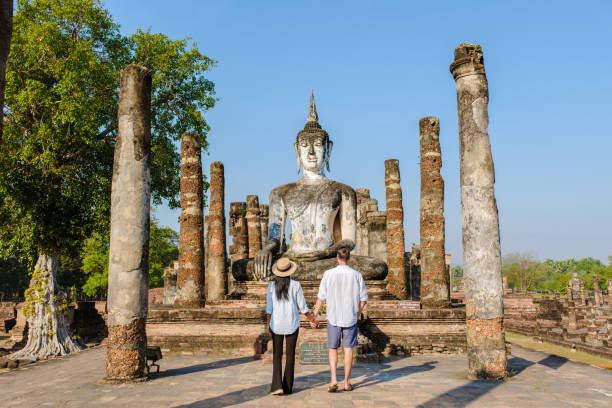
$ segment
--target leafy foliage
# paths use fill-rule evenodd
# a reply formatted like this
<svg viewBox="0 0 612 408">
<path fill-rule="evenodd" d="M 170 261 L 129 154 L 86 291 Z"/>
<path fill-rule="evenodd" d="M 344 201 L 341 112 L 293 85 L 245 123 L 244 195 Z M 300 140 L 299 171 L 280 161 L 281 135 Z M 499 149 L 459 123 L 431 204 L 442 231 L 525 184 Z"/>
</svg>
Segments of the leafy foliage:
<svg viewBox="0 0 612 408">
<path fill-rule="evenodd" d="M 461 266 L 456 266 L 450 269 L 450 280 L 451 288 L 459 284 L 461 281 L 463 277 L 463 270 Z"/>
<path fill-rule="evenodd" d="M 119 77 L 121 68 L 131 63 L 143 64 L 153 72 L 152 119 L 152 202 L 159 205 L 166 198 L 171 207 L 178 207 L 179 179 L 179 157 L 175 143 L 185 131 L 201 134 L 203 149 L 207 148 L 206 135 L 209 128 L 202 114 L 215 105 L 213 84 L 203 76 L 216 62 L 203 55 L 187 40 L 170 40 L 165 35 L 139 31 L 128 37 L 122 36 L 116 23 L 98 0 L 17 0 L 9 65 L 7 71 L 4 135 L 0 150 L 0 257 L 6 259 L 11 256 L 26 259 L 31 265 L 38 253 L 57 253 L 75 257 L 87 237 L 106 235 L 108 230 L 114 145 L 116 136 Z"/>
<path fill-rule="evenodd" d="M 583 281 L 586 290 L 593 290 L 593 275 L 597 275 L 600 288 L 607 288 L 607 280 L 612 278 L 612 257 L 609 257 L 609 265 L 605 265 L 595 258 L 570 259 L 558 261 L 548 259 L 543 262 L 536 261 L 532 254 L 524 253 L 512 253 L 504 256 L 502 271 L 504 275 L 508 277 L 509 286 L 522 291 L 529 290 L 551 291 L 555 290 L 562 294 L 566 294 L 567 283 L 571 277 L 571 271 L 575 268 L 578 273 L 578 277 Z"/>
<path fill-rule="evenodd" d="M 109 237 L 95 233 L 85 243 L 82 253 L 83 271 L 88 277 L 83 287 L 83 291 L 86 295 L 94 297 L 105 297 L 108 285 L 109 241 Z M 149 258 L 149 288 L 163 287 L 163 269 L 178 257 L 178 233 L 169 228 L 160 227 L 158 221 L 152 216 L 150 227 Z"/>
</svg>

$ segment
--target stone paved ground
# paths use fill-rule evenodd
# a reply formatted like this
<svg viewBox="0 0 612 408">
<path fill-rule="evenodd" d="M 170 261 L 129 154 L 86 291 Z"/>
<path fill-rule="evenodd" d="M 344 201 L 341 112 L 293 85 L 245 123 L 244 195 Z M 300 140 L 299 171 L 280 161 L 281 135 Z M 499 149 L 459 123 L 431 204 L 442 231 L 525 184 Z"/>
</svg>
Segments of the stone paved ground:
<svg viewBox="0 0 612 408">
<path fill-rule="evenodd" d="M 273 407 L 277 406 L 302 407 L 452 407 L 459 406 L 482 407 L 612 407 L 612 372 L 514 346 L 510 365 L 515 374 L 509 381 L 496 383 L 466 380 L 466 356 L 423 356 L 399 359 L 381 364 L 358 365 L 354 370 L 354 383 L 357 388 L 352 392 L 327 393 L 328 372 L 325 366 L 296 366 L 295 393 L 289 396 L 268 396 L 271 365 L 247 358 L 198 357 L 186 356 L 165 358 L 161 361 L 162 371 L 155 379 L 144 383 L 124 385 L 107 385 L 99 383 L 104 374 L 105 348 L 99 348 L 85 351 L 70 357 L 42 363 L 9 372 L 0 373 L 0 406 L 5 407 L 216 407 L 236 406 L 245 407 Z"/>
</svg>

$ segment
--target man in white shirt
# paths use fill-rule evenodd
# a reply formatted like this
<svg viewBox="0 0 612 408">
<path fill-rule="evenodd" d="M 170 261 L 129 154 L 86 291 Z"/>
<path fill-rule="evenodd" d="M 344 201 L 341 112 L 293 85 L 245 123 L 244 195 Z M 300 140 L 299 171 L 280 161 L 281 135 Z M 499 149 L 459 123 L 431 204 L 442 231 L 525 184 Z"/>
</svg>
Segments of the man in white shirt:
<svg viewBox="0 0 612 408">
<path fill-rule="evenodd" d="M 364 279 L 360 273 L 347 265 L 350 257 L 350 252 L 348 248 L 344 247 L 338 250 L 337 256 L 338 266 L 325 272 L 320 284 L 317 301 L 314 308 L 314 316 L 316 317 L 323 303 L 326 302 L 327 327 L 329 358 L 331 373 L 331 382 L 328 388 L 328 392 L 334 392 L 338 390 L 337 379 L 338 348 L 342 339 L 344 351 L 344 365 L 345 369 L 344 390 L 350 391 L 354 388 L 350 383 L 350 375 L 352 367 L 353 348 L 357 346 L 357 324 L 358 318 L 366 304 L 368 299 Z"/>
</svg>

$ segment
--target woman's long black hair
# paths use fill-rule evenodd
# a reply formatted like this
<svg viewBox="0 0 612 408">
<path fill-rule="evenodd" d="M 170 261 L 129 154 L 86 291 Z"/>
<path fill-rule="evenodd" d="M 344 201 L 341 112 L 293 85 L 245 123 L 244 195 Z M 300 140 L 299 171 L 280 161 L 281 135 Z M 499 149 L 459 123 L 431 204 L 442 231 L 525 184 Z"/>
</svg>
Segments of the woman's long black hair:
<svg viewBox="0 0 612 408">
<path fill-rule="evenodd" d="M 275 291 L 276 297 L 279 301 L 283 299 L 288 300 L 288 293 L 290 285 L 290 278 L 289 276 L 285 277 L 281 277 L 277 276 L 275 278 Z"/>
</svg>

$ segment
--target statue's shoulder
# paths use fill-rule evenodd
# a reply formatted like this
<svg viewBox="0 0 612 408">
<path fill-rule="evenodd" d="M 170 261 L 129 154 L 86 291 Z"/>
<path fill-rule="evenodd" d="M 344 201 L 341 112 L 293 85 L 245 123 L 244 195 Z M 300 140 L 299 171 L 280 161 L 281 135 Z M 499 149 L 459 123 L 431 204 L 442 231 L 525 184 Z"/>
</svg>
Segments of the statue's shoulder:
<svg viewBox="0 0 612 408">
<path fill-rule="evenodd" d="M 336 181 L 332 181 L 335 190 L 341 191 L 346 194 L 349 194 L 355 196 L 355 190 L 350 186 Z"/>
<path fill-rule="evenodd" d="M 289 192 L 295 190 L 298 183 L 294 182 L 292 183 L 291 183 L 275 187 L 275 188 L 271 191 L 270 196 L 277 196 L 282 197 Z"/>
</svg>

